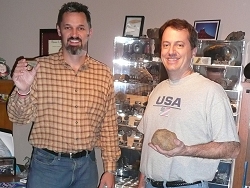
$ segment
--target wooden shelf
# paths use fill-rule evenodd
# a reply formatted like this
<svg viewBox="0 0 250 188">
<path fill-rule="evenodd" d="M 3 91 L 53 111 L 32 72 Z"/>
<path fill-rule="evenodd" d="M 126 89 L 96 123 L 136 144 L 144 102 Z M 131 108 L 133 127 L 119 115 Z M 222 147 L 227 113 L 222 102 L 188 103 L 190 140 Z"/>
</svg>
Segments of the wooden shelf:
<svg viewBox="0 0 250 188">
<path fill-rule="evenodd" d="M 7 103 L 5 102 L 0 102 L 0 128 L 8 129 L 12 131 L 13 131 L 13 123 L 10 121 L 9 120 L 7 113 Z M 5 94 L 9 95 L 14 87 L 14 82 L 12 80 L 8 80 L 0 79 L 0 94 Z"/>
</svg>

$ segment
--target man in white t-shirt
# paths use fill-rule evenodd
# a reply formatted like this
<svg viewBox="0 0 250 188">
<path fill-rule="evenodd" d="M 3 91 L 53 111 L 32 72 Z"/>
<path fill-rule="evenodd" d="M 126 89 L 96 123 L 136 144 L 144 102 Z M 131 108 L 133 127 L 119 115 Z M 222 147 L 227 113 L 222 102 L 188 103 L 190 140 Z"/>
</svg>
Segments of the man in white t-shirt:
<svg viewBox="0 0 250 188">
<path fill-rule="evenodd" d="M 163 24 L 160 30 L 159 34 L 161 42 L 161 59 L 167 71 L 169 79 L 163 81 L 157 85 L 150 95 L 145 113 L 137 129 L 144 134 L 144 141 L 142 151 L 140 169 L 141 173 L 140 177 L 139 188 L 168 187 L 177 187 L 188 188 L 192 187 L 201 188 L 208 188 L 208 182 L 214 178 L 220 159 L 227 159 L 236 158 L 240 150 L 240 145 L 233 114 L 228 97 L 222 87 L 218 84 L 193 71 L 191 63 L 191 59 L 196 55 L 197 49 L 197 33 L 191 24 L 185 20 L 177 19 L 172 19 Z M 174 140 L 175 148 L 169 151 L 163 150 L 158 146 L 151 143 L 152 136 L 157 129 L 167 129 L 175 133 L 178 138 Z"/>
</svg>

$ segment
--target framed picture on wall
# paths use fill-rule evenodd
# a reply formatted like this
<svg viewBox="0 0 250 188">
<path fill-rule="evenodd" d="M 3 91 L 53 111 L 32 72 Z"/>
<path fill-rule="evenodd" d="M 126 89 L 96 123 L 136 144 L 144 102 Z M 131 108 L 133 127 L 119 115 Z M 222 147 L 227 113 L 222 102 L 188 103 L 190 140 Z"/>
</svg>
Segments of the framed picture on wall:
<svg viewBox="0 0 250 188">
<path fill-rule="evenodd" d="M 195 21 L 194 22 L 194 26 L 196 30 L 198 33 L 198 39 L 205 40 L 217 40 L 219 29 L 220 24 L 220 20 L 197 20 Z"/>
<path fill-rule="evenodd" d="M 126 16 L 125 19 L 123 32 L 123 36 L 126 37 L 138 37 L 142 36 L 143 27 L 144 25 L 144 21 L 145 17 L 143 16 Z"/>
<path fill-rule="evenodd" d="M 58 52 L 61 47 L 61 38 L 58 34 L 56 29 L 40 29 L 40 51 L 39 55 L 41 56 L 45 56 L 50 54 Z"/>
</svg>

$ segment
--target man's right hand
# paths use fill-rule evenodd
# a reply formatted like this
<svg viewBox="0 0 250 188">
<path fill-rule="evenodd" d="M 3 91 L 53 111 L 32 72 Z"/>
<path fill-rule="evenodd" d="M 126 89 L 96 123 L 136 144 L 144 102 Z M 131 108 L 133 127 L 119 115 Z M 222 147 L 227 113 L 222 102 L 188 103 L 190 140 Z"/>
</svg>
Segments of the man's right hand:
<svg viewBox="0 0 250 188">
<path fill-rule="evenodd" d="M 21 94 L 25 94 L 29 92 L 30 90 L 30 88 L 34 80 L 36 73 L 39 68 L 39 64 L 38 64 L 33 68 L 30 70 L 29 71 L 27 66 L 28 64 L 26 60 L 27 59 L 20 59 L 17 64 L 15 70 L 14 68 L 13 76 L 12 78 L 17 88 L 18 88 L 18 92 Z"/>
</svg>

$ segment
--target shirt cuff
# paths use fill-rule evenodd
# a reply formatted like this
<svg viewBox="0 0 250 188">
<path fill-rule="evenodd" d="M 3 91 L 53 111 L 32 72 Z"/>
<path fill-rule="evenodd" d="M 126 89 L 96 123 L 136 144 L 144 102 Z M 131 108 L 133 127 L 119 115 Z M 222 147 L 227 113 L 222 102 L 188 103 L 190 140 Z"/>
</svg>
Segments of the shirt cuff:
<svg viewBox="0 0 250 188">
<path fill-rule="evenodd" d="M 116 162 L 105 161 L 103 162 L 104 164 L 104 171 L 107 172 L 115 172 L 116 170 L 116 165 L 117 167 Z"/>
</svg>

